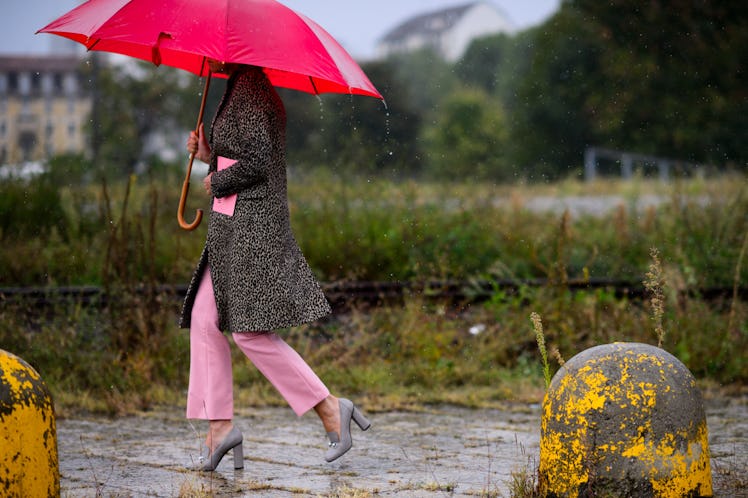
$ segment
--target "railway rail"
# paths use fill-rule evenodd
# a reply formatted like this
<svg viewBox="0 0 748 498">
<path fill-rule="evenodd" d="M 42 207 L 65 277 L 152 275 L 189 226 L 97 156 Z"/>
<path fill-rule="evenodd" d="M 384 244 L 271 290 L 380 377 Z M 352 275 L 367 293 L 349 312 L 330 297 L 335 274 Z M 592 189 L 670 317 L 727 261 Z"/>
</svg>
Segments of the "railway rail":
<svg viewBox="0 0 748 498">
<path fill-rule="evenodd" d="M 323 284 L 324 293 L 335 309 L 344 309 L 357 304 L 378 305 L 402 302 L 406 297 L 416 297 L 433 301 L 447 301 L 457 305 L 482 302 L 491 298 L 499 291 L 509 296 L 518 295 L 523 287 L 559 286 L 544 279 L 520 280 L 429 281 L 425 282 L 381 281 L 349 281 Z M 124 292 L 145 296 L 154 296 L 177 301 L 183 299 L 187 289 L 187 285 L 141 285 L 129 288 L 97 286 L 26 287 L 0 287 L 0 306 L 16 303 L 36 307 L 44 307 L 71 302 L 92 306 L 104 306 Z M 592 279 L 588 280 L 571 280 L 562 285 L 573 292 L 603 289 L 613 293 L 616 297 L 636 300 L 646 298 L 647 292 L 641 283 L 607 279 Z M 731 297 L 735 295 L 742 300 L 748 299 L 748 287 L 711 287 L 702 289 L 689 289 L 684 292 L 709 300 Z"/>
</svg>

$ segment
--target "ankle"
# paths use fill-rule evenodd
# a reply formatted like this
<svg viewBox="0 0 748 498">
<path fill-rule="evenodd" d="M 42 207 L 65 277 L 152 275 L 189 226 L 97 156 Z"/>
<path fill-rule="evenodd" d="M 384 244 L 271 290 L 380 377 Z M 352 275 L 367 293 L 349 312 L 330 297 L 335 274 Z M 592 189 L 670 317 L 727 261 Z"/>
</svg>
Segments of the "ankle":
<svg viewBox="0 0 748 498">
<path fill-rule="evenodd" d="M 317 414 L 322 422 L 326 432 L 334 432 L 339 433 L 340 421 L 339 403 L 337 397 L 330 395 L 329 396 L 316 405 L 314 408 Z"/>
<path fill-rule="evenodd" d="M 218 445 L 233 428 L 232 420 L 210 420 L 209 425 L 208 432 L 206 436 L 206 443 L 211 449 Z"/>
</svg>

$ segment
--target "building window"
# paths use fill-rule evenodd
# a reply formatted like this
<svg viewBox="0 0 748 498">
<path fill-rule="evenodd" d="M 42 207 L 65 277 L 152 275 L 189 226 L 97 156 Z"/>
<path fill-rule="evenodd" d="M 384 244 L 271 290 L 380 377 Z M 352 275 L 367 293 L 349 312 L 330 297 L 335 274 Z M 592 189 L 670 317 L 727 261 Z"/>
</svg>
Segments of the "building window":
<svg viewBox="0 0 748 498">
<path fill-rule="evenodd" d="M 8 93 L 13 93 L 17 92 L 18 88 L 18 74 L 15 72 L 9 72 L 7 78 L 7 85 Z"/>
<path fill-rule="evenodd" d="M 22 160 L 25 162 L 29 161 L 33 159 L 33 150 L 35 147 L 37 141 L 36 136 L 33 132 L 24 132 L 19 136 L 19 140 L 18 144 L 22 152 Z"/>
<path fill-rule="evenodd" d="M 63 90 L 63 75 L 60 73 L 55 73 L 53 76 L 53 89 L 56 94 L 62 94 Z"/>
<path fill-rule="evenodd" d="M 39 72 L 35 72 L 31 74 L 31 89 L 32 93 L 38 94 L 41 90 L 42 85 L 41 82 L 41 75 Z"/>
<path fill-rule="evenodd" d="M 68 126 L 68 134 L 71 139 L 74 138 L 75 138 L 76 133 L 76 129 L 75 124 L 71 122 Z"/>
</svg>

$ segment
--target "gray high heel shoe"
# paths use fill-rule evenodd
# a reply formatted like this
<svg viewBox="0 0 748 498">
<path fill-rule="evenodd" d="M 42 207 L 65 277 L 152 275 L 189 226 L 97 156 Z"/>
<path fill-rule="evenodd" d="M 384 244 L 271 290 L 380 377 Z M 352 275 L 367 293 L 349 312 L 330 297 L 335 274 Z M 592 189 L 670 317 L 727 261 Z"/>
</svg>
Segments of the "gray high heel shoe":
<svg viewBox="0 0 748 498">
<path fill-rule="evenodd" d="M 211 454 L 208 447 L 204 446 L 203 451 L 198 463 L 195 467 L 195 470 L 204 471 L 214 471 L 224 456 L 229 450 L 233 450 L 234 469 L 243 469 L 244 465 L 243 460 L 243 434 L 235 427 L 233 427 L 229 433 L 214 450 Z"/>
<path fill-rule="evenodd" d="M 371 425 L 370 421 L 358 410 L 350 400 L 343 398 L 339 398 L 340 422 L 340 438 L 336 432 L 328 432 L 329 444 L 329 448 L 325 455 L 326 462 L 332 462 L 350 450 L 352 446 L 352 440 L 350 428 L 352 419 L 357 424 L 362 431 L 368 430 Z"/>
</svg>

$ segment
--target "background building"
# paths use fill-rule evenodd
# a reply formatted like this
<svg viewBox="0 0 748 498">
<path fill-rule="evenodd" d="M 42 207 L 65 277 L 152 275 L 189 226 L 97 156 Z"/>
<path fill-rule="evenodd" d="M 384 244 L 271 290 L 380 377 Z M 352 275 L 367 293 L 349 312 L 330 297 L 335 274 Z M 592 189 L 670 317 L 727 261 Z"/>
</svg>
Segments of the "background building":
<svg viewBox="0 0 748 498">
<path fill-rule="evenodd" d="M 390 31 L 381 38 L 377 47 L 378 56 L 385 57 L 395 54 L 411 52 L 423 48 L 431 48 L 444 57 L 446 61 L 454 62 L 462 55 L 475 38 L 497 33 L 513 33 L 517 29 L 505 13 L 498 7 L 487 1 L 477 1 L 420 15 L 407 20 Z"/>
<path fill-rule="evenodd" d="M 0 164 L 16 164 L 33 161 L 42 161 L 56 154 L 69 153 L 84 153 L 87 149 L 84 128 L 88 122 L 92 106 L 92 97 L 89 85 L 83 85 L 81 66 L 83 60 L 77 55 L 51 56 L 10 56 L 0 57 Z"/>
</svg>

